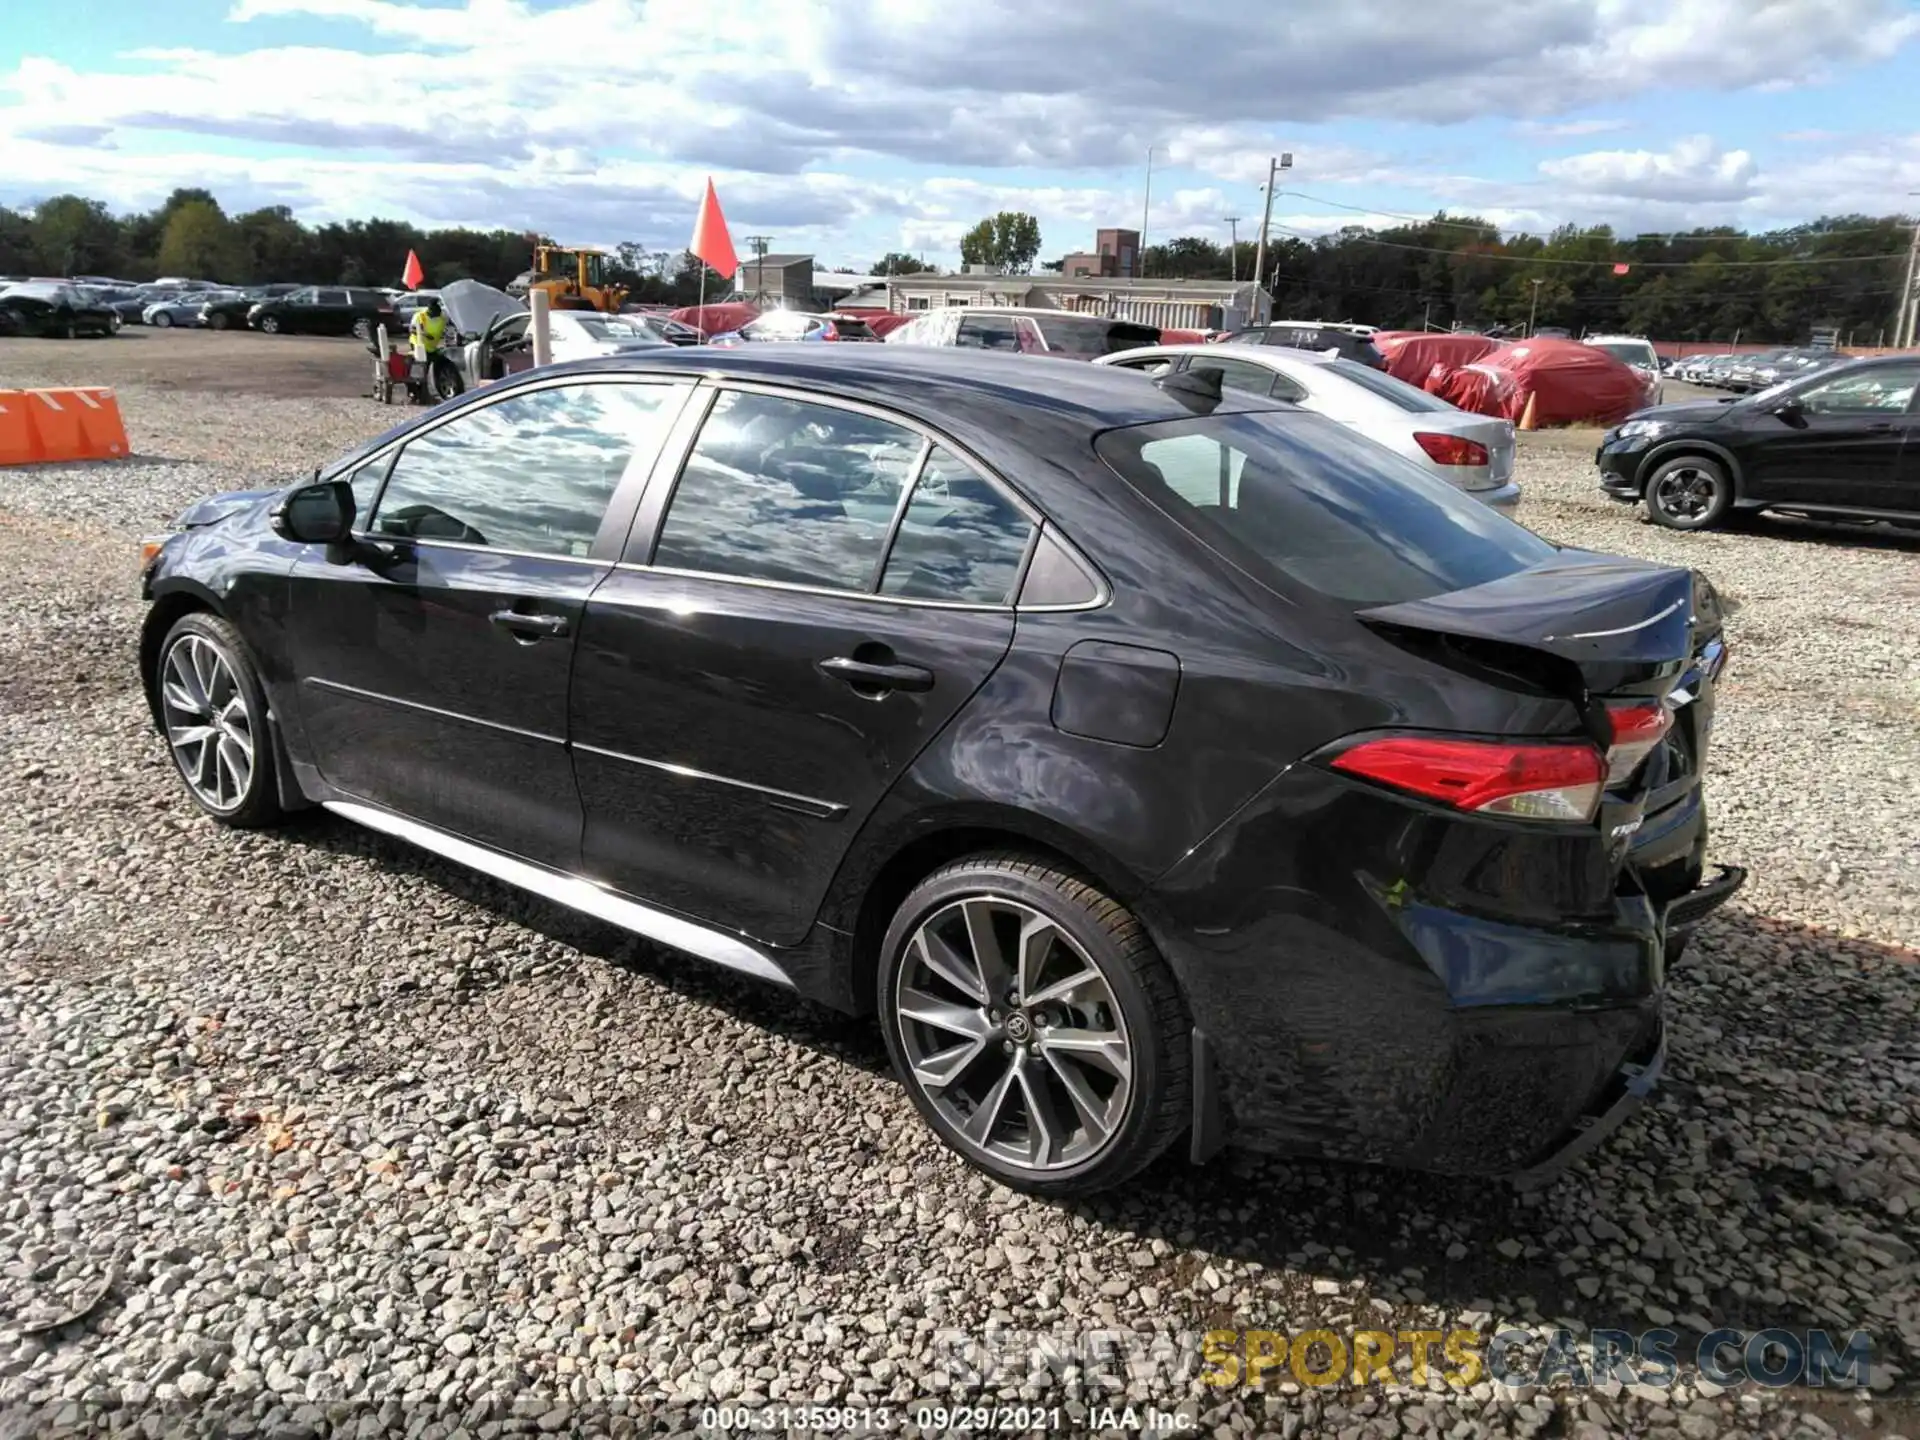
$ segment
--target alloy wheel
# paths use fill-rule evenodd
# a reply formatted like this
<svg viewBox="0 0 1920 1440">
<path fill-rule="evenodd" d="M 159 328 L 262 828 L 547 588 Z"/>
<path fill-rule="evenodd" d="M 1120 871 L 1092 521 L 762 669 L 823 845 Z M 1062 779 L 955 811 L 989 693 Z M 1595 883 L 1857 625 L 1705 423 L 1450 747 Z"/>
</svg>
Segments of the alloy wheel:
<svg viewBox="0 0 1920 1440">
<path fill-rule="evenodd" d="M 161 696 L 164 726 L 177 766 L 197 798 L 210 809 L 222 812 L 234 810 L 244 802 L 253 778 L 256 754 L 256 727 L 233 663 L 222 650 L 202 635 L 186 634 L 168 651 L 162 667 Z"/>
<path fill-rule="evenodd" d="M 1717 497 L 1718 477 L 1698 466 L 1680 466 L 1665 472 L 1656 482 L 1652 501 L 1668 517 L 1684 522 L 1697 522 L 1709 514 Z"/>
<path fill-rule="evenodd" d="M 1134 1090 L 1131 1038 L 1111 984 L 1083 947 L 1061 926 L 1033 906 L 1000 896 L 978 895 L 951 902 L 929 916 L 910 937 L 897 974 L 894 998 L 902 1047 L 914 1082 L 941 1116 L 958 1144 L 1000 1164 L 1037 1172 L 1080 1166 L 1104 1150 L 1122 1126 Z"/>
</svg>

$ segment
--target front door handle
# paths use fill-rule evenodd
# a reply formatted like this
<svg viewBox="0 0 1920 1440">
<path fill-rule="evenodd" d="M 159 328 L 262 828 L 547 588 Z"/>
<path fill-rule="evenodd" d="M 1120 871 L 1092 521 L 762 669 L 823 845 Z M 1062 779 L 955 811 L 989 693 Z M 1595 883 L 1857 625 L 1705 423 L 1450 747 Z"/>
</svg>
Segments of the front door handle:
<svg viewBox="0 0 1920 1440">
<path fill-rule="evenodd" d="M 825 674 L 844 681 L 858 691 L 899 691 L 923 692 L 932 688 L 935 678 L 932 671 L 919 666 L 868 662 L 845 656 L 836 656 L 819 661 L 818 668 Z"/>
<path fill-rule="evenodd" d="M 520 612 L 508 609 L 493 612 L 490 618 L 493 624 L 509 631 L 522 638 L 531 639 L 564 637 L 570 627 L 566 618 L 558 615 Z"/>
</svg>

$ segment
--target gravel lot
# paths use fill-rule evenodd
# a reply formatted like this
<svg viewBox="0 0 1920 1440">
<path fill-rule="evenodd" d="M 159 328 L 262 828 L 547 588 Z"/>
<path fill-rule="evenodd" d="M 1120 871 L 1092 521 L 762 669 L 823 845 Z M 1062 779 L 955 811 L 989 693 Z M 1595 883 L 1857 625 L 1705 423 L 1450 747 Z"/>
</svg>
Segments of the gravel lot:
<svg viewBox="0 0 1920 1440">
<path fill-rule="evenodd" d="M 1432 1393 L 1270 1385 L 1262 1394 L 1145 1377 L 1131 1398 L 1185 1411 L 1205 1434 L 1689 1436 L 1920 1434 L 1913 1382 L 1920 1355 L 1920 1039 L 1920 823 L 1919 542 L 1769 522 L 1749 533 L 1676 537 L 1598 498 L 1588 435 L 1529 436 L 1521 461 L 1525 521 L 1556 540 L 1702 566 L 1735 608 L 1710 787 L 1719 857 L 1753 873 L 1672 981 L 1672 1076 L 1651 1107 L 1572 1173 L 1537 1193 L 1376 1170 L 1227 1157 L 1201 1173 L 1167 1162 L 1119 1197 L 1068 1208 L 1000 1192 L 939 1149 L 889 1075 L 876 1031 L 709 970 L 322 816 L 269 836 L 224 833 L 192 811 L 146 721 L 131 666 L 137 538 L 204 493 L 291 478 L 397 416 L 352 396 L 364 367 L 351 344 L 186 335 L 0 348 L 0 385 L 92 376 L 119 383 L 137 458 L 121 465 L 0 470 L 0 1049 L 0 1432 L 42 1433 L 50 1417 L 159 1428 L 176 1420 L 269 1434 L 611 1429 L 621 1405 L 685 1425 L 705 1402 L 1069 1401 L 1078 1391 L 1047 1374 L 976 1389 L 942 1368 L 941 1332 L 1373 1328 L 1860 1328 L 1874 1336 L 1874 1394 L 1715 1388 L 1685 1364 L 1673 1388 Z M 165 345 L 230 393 L 162 379 Z M 210 345 L 248 346 L 237 380 Z"/>
</svg>

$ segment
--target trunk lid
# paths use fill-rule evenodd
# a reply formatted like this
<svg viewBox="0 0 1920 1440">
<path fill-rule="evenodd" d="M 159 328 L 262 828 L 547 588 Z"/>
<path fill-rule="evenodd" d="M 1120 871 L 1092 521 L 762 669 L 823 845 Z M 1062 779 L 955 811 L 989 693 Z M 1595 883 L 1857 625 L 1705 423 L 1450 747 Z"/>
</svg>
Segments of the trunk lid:
<svg viewBox="0 0 1920 1440">
<path fill-rule="evenodd" d="M 1427 658 L 1503 686 L 1557 694 L 1573 703 L 1588 738 L 1609 757 L 1609 771 L 1596 821 L 1613 865 L 1624 867 L 1633 838 L 1646 818 L 1697 782 L 1711 713 L 1713 684 L 1725 656 L 1718 602 L 1710 584 L 1693 571 L 1586 552 L 1564 550 L 1554 559 L 1495 581 L 1426 599 L 1361 610 L 1357 618 L 1384 637 Z"/>
</svg>

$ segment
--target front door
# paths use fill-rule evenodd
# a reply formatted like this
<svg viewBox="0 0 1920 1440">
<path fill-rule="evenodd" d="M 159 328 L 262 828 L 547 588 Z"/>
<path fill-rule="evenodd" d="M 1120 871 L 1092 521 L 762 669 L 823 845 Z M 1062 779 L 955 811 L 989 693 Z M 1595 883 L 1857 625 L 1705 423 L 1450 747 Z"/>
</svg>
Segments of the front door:
<svg viewBox="0 0 1920 1440">
<path fill-rule="evenodd" d="M 1753 498 L 1854 508 L 1894 508 L 1896 478 L 1910 407 L 1920 375 L 1920 362 L 1862 367 L 1815 382 L 1797 392 L 1798 408 L 1772 417 L 1756 418 L 1764 437 L 1749 465 L 1748 480 Z"/>
<path fill-rule="evenodd" d="M 607 520 L 614 494 L 628 471 L 644 478 L 690 385 L 606 380 L 531 389 L 463 409 L 352 475 L 357 503 L 376 494 L 359 555 L 336 564 L 317 548 L 294 566 L 288 617 L 306 746 L 328 783 L 350 795 L 539 863 L 570 870 L 577 865 L 581 814 L 566 745 L 569 674 L 587 597 L 609 572 L 624 531 L 623 516 Z"/>
<path fill-rule="evenodd" d="M 569 731 L 585 811 L 584 873 L 631 895 L 779 946 L 804 937 L 838 866 L 873 807 L 1000 662 L 1013 637 L 1012 592 L 1035 525 L 1000 488 L 905 424 L 860 410 L 759 392 L 723 391 L 703 423 L 656 528 L 662 497 L 649 493 L 625 564 L 590 598 L 576 658 Z"/>
</svg>

